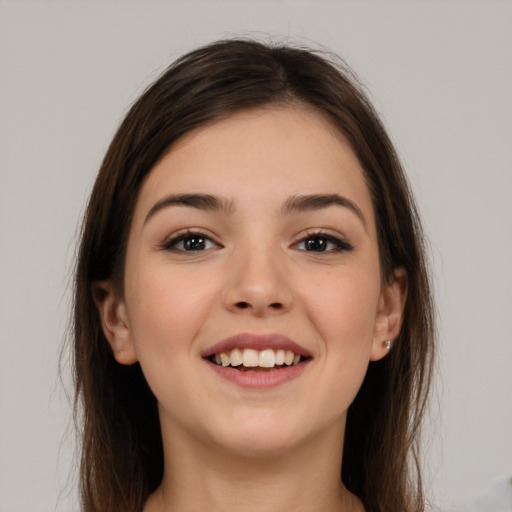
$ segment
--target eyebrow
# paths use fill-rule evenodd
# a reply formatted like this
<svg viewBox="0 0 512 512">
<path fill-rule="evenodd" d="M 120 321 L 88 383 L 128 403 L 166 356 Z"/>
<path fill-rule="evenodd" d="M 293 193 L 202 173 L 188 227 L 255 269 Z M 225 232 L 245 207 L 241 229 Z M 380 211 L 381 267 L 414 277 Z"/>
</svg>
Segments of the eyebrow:
<svg viewBox="0 0 512 512">
<path fill-rule="evenodd" d="M 360 208 L 351 200 L 338 194 L 315 194 L 313 195 L 296 195 L 289 198 L 283 205 L 282 212 L 286 214 L 291 213 L 319 210 L 333 206 L 339 206 L 347 208 L 355 214 L 361 221 L 366 230 L 367 228 L 367 222 Z"/>
<path fill-rule="evenodd" d="M 155 203 L 146 216 L 144 222 L 145 223 L 158 212 L 166 208 L 173 206 L 183 206 L 190 207 L 205 211 L 211 211 L 222 212 L 230 214 L 234 211 L 234 203 L 228 199 L 208 194 L 196 193 L 188 193 L 186 194 L 175 194 L 167 196 Z M 286 214 L 324 209 L 334 205 L 347 208 L 353 212 L 361 221 L 367 230 L 367 222 L 361 210 L 353 201 L 338 194 L 314 194 L 312 195 L 294 195 L 286 200 L 281 209 L 282 214 Z"/>
<path fill-rule="evenodd" d="M 232 202 L 226 199 L 207 194 L 193 193 L 195 194 L 181 194 L 169 195 L 155 203 L 146 216 L 144 222 L 145 223 L 158 212 L 166 208 L 173 206 L 185 206 L 207 211 L 217 211 L 227 213 L 231 213 L 233 210 L 233 206 Z"/>
</svg>

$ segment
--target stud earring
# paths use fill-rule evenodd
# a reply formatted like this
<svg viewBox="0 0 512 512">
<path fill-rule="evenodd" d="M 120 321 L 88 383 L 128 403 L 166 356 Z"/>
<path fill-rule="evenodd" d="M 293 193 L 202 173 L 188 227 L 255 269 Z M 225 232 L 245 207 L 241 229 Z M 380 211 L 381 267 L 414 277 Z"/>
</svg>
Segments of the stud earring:
<svg viewBox="0 0 512 512">
<path fill-rule="evenodd" d="M 389 351 L 391 347 L 391 340 L 387 340 L 383 342 L 384 345 L 386 349 L 387 350 Z"/>
</svg>

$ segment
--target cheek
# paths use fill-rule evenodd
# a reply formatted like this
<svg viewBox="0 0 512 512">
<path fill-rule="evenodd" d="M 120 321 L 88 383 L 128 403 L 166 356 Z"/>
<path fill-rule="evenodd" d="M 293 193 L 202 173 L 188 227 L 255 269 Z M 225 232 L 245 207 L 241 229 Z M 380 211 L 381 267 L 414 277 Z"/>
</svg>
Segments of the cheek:
<svg viewBox="0 0 512 512">
<path fill-rule="evenodd" d="M 341 362 L 340 353 L 347 355 L 347 353 L 360 354 L 364 359 L 368 356 L 373 335 L 380 287 L 379 276 L 365 268 L 359 272 L 338 270 L 316 282 L 314 286 L 307 287 L 308 299 L 304 301 L 308 306 L 308 314 L 316 329 L 325 341 L 325 351 L 338 356 L 334 359 Z"/>
<path fill-rule="evenodd" d="M 365 377 L 369 363 L 380 287 L 380 277 L 367 268 L 358 273 L 351 269 L 338 269 L 329 276 L 317 277 L 314 282 L 302 282 L 302 301 L 306 309 L 305 313 L 314 330 L 321 338 L 317 360 L 319 365 L 318 378 L 315 388 L 310 391 L 313 396 L 309 402 L 316 404 L 310 408 L 310 418 L 313 423 L 319 417 L 326 426 L 344 416 L 357 394 Z"/>
<path fill-rule="evenodd" d="M 197 272 L 178 271 L 170 266 L 161 266 L 153 269 L 139 265 L 139 272 L 130 279 L 130 288 L 126 290 L 126 297 L 133 341 L 141 367 L 149 385 L 160 404 L 166 404 L 166 410 L 185 417 L 191 409 L 187 399 L 192 394 L 198 396 L 201 391 L 192 387 L 196 384 L 190 380 L 190 371 L 197 362 L 197 346 L 193 343 L 213 306 L 212 301 L 217 296 L 214 281 Z"/>
<path fill-rule="evenodd" d="M 191 356 L 192 342 L 212 306 L 212 302 L 216 295 L 215 291 L 216 285 L 212 279 L 207 279 L 198 272 L 177 271 L 170 266 L 166 269 L 158 268 L 153 271 L 149 269 L 139 273 L 136 279 L 131 280 L 132 285 L 127 294 L 127 301 L 134 342 L 138 353 L 143 357 L 145 352 L 151 352 L 160 358 L 165 358 L 165 354 L 170 354 L 176 359 Z"/>
</svg>

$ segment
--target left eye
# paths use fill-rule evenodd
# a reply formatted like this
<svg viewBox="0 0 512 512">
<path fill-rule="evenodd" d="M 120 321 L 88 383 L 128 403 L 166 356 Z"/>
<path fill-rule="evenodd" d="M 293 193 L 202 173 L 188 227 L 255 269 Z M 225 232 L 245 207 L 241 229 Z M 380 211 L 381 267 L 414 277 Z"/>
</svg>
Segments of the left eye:
<svg viewBox="0 0 512 512">
<path fill-rule="evenodd" d="M 335 237 L 321 234 L 316 235 L 311 235 L 303 239 L 296 244 L 296 247 L 300 250 L 319 253 L 324 252 L 350 251 L 353 247 L 348 243 Z"/>
<path fill-rule="evenodd" d="M 218 247 L 218 245 L 206 236 L 199 233 L 195 234 L 189 233 L 191 234 L 182 234 L 167 241 L 164 245 L 164 249 L 170 250 L 187 252 L 198 251 L 202 251 Z"/>
</svg>

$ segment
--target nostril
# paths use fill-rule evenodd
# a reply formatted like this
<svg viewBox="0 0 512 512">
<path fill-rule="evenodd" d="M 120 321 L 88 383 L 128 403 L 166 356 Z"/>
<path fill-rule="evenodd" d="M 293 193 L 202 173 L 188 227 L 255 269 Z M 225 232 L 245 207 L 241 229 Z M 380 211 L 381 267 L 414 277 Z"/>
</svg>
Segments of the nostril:
<svg viewBox="0 0 512 512">
<path fill-rule="evenodd" d="M 243 309 L 247 309 L 251 307 L 251 304 L 245 301 L 240 301 L 235 304 L 236 308 Z M 276 303 L 270 303 L 268 307 L 275 310 L 280 310 L 283 308 L 283 304 L 279 302 L 274 302 Z"/>
</svg>

